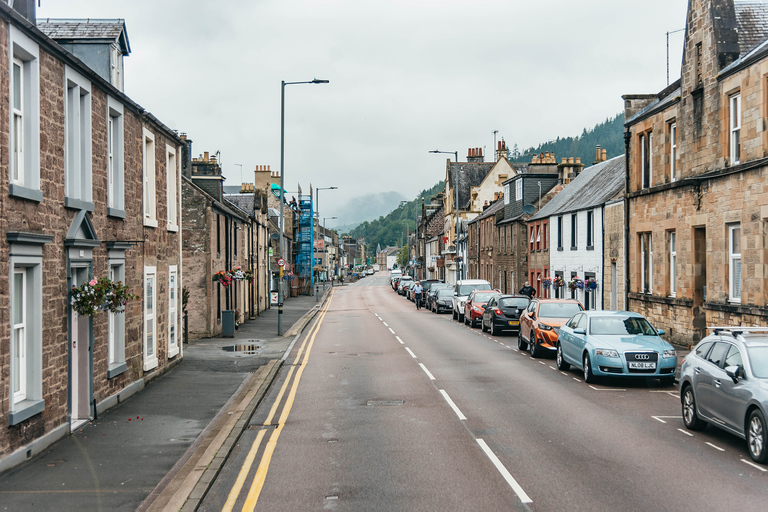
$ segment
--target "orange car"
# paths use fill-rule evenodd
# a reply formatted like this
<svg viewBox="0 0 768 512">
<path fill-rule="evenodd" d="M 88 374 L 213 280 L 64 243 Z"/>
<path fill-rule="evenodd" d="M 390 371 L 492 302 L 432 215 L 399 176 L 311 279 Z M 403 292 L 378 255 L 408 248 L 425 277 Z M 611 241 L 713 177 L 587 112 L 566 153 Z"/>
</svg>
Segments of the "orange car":
<svg viewBox="0 0 768 512">
<path fill-rule="evenodd" d="M 520 327 L 518 337 L 518 348 L 522 351 L 528 349 L 532 357 L 537 357 L 547 350 L 553 353 L 556 351 L 556 343 L 558 339 L 561 326 L 577 313 L 584 310 L 583 306 L 575 299 L 532 299 L 526 310 L 520 317 Z"/>
<path fill-rule="evenodd" d="M 482 318 L 484 307 L 493 295 L 496 295 L 502 293 L 498 290 L 473 290 L 464 305 L 464 324 L 473 327 L 479 326 Z"/>
</svg>

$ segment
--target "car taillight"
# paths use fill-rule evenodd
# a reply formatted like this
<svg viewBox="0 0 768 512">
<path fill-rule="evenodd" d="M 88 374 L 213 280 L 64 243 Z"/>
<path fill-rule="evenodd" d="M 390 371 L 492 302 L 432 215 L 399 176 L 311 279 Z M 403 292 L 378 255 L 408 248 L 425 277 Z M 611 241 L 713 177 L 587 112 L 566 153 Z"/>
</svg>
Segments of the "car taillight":
<svg viewBox="0 0 768 512">
<path fill-rule="evenodd" d="M 494 308 L 494 313 L 498 315 L 502 315 L 502 311 L 498 308 Z"/>
</svg>

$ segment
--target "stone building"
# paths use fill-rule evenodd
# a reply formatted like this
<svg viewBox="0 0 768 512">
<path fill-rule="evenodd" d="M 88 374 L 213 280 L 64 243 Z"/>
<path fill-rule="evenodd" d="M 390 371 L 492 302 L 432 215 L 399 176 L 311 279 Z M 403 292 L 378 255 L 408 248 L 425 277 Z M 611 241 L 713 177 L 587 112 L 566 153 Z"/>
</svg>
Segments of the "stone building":
<svg viewBox="0 0 768 512">
<path fill-rule="evenodd" d="M 438 276 L 444 273 L 444 266 L 438 267 L 438 259 L 442 261 L 441 248 L 441 238 L 443 233 L 444 217 L 444 208 L 443 193 L 439 193 L 436 197 L 432 197 L 428 206 L 422 199 L 422 211 L 419 217 L 416 230 L 417 234 L 417 259 L 421 264 L 418 269 L 418 279 L 445 279 Z"/>
<path fill-rule="evenodd" d="M 483 279 L 489 281 L 493 288 L 502 290 L 503 278 L 494 265 L 494 254 L 499 246 L 496 230 L 496 218 L 503 216 L 504 202 L 502 193 L 498 191 L 491 205 L 485 205 L 484 210 L 481 214 L 467 223 L 468 238 L 467 247 L 467 266 L 469 279 Z"/>
<path fill-rule="evenodd" d="M 96 415 L 131 395 L 181 360 L 184 350 L 179 336 L 182 275 L 180 201 L 182 140 L 169 128 L 121 92 L 116 75 L 103 77 L 35 27 L 34 0 L 13 2 L 26 18 L 0 1 L 0 67 L 0 87 L 4 93 L 5 123 L 0 123 L 0 150 L 5 171 L 0 174 L 0 263 L 0 317 L 5 323 L 0 335 L 0 419 L 0 471 L 27 460 Z M 94 315 L 78 315 L 70 305 L 70 289 L 101 277 L 126 284 L 140 299 L 127 301 L 124 312 L 97 311 Z M 89 21 L 82 29 L 96 28 L 114 36 L 114 46 L 128 40 L 122 22 L 99 28 L 100 21 Z"/>
<path fill-rule="evenodd" d="M 705 335 L 707 325 L 768 325 L 768 135 L 766 119 L 768 90 L 768 13 L 764 3 L 727 0 L 699 0 L 689 2 L 687 17 L 681 79 L 656 95 L 624 95 L 628 165 L 626 206 L 628 213 L 628 309 L 644 313 L 656 327 L 665 329 L 671 339 L 681 343 L 693 343 Z"/>
<path fill-rule="evenodd" d="M 604 309 L 602 290 L 605 285 L 604 253 L 607 249 L 604 243 L 605 219 L 604 206 L 606 202 L 624 195 L 624 155 L 602 162 L 604 157 L 599 148 L 596 164 L 583 170 L 554 197 L 534 215 L 528 221 L 529 280 L 539 296 L 575 298 L 580 301 L 587 310 Z M 589 280 L 593 280 L 597 288 L 590 289 L 567 286 L 575 277 L 585 283 Z M 554 283 L 560 277 L 564 284 L 547 288 L 544 284 L 548 278 Z"/>
</svg>

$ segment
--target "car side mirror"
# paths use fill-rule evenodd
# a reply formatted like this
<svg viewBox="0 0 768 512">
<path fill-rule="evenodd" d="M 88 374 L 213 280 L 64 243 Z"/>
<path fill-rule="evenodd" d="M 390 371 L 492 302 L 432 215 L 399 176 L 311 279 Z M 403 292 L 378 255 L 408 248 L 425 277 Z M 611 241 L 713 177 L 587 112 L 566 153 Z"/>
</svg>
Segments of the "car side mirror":
<svg viewBox="0 0 768 512">
<path fill-rule="evenodd" d="M 580 335 L 585 335 L 586 333 L 584 328 L 577 328 L 572 331 L 574 335 L 575 334 Z"/>
<path fill-rule="evenodd" d="M 734 383 L 738 383 L 739 378 L 741 374 L 741 367 L 738 365 L 732 365 L 734 366 L 729 366 L 725 368 L 726 374 L 732 379 Z"/>
<path fill-rule="evenodd" d="M 665 334 L 665 330 L 663 329 L 657 329 L 656 331 L 659 336 L 660 336 Z"/>
<path fill-rule="evenodd" d="M 531 312 L 530 316 L 532 320 L 535 320 L 536 318 L 536 314 L 535 312 Z"/>
</svg>

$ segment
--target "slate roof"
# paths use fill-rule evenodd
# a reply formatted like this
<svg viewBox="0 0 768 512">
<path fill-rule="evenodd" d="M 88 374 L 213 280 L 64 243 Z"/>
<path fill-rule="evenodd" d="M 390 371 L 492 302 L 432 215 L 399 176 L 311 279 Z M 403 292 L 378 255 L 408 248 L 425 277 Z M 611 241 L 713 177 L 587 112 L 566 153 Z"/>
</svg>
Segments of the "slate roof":
<svg viewBox="0 0 768 512">
<path fill-rule="evenodd" d="M 245 212 L 250 215 L 254 212 L 255 202 L 255 195 L 252 193 L 248 194 L 225 194 L 224 197 L 225 199 Z"/>
<path fill-rule="evenodd" d="M 735 12 L 737 20 L 740 51 L 740 55 L 743 57 L 753 49 L 768 39 L 768 3 L 761 1 L 750 0 L 741 2 L 739 1 L 734 2 Z"/>
<path fill-rule="evenodd" d="M 119 41 L 122 53 L 126 55 L 130 53 L 130 46 L 123 19 L 47 19 L 37 19 L 37 26 L 44 34 L 58 42 L 64 41 L 71 42 L 86 40 L 110 42 Z"/>
<path fill-rule="evenodd" d="M 601 205 L 612 199 L 623 190 L 625 174 L 625 161 L 624 154 L 602 162 L 585 169 L 569 184 L 529 220 L 537 220 L 568 212 L 573 212 L 591 208 Z"/>
<path fill-rule="evenodd" d="M 458 179 L 459 183 L 458 192 L 459 196 L 458 203 L 459 209 L 468 209 L 471 202 L 471 187 L 480 185 L 495 164 L 495 162 L 460 162 L 457 164 L 452 162 L 448 179 L 451 190 L 451 194 L 455 196 L 456 192 L 454 188 L 454 183 L 456 175 L 456 167 L 458 164 Z"/>
<path fill-rule="evenodd" d="M 470 221 L 469 220 L 469 224 L 472 224 L 481 220 L 495 215 L 496 213 L 504 208 L 504 202 L 503 197 L 493 203 L 487 208 L 479 215 Z"/>
</svg>

